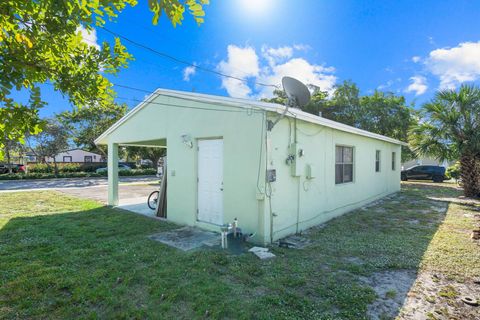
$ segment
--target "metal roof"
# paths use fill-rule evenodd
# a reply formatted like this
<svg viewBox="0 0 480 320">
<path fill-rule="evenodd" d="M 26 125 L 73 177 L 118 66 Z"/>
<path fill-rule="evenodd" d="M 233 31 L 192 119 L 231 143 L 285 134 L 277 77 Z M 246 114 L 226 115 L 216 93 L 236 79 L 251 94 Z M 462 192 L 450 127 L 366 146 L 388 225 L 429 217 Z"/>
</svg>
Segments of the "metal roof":
<svg viewBox="0 0 480 320">
<path fill-rule="evenodd" d="M 148 96 L 144 101 L 140 103 L 94 141 L 97 144 L 136 113 L 142 109 L 159 96 L 175 98 L 206 103 L 213 103 L 218 105 L 249 109 L 261 109 L 270 112 L 281 114 L 285 111 L 285 106 L 278 104 L 264 102 L 245 99 L 203 94 L 198 93 L 163 89 L 158 89 Z M 376 139 L 399 145 L 407 145 L 406 143 L 392 138 L 350 126 L 308 113 L 296 108 L 289 108 L 286 116 L 291 117 L 308 122 L 342 131 Z"/>
</svg>

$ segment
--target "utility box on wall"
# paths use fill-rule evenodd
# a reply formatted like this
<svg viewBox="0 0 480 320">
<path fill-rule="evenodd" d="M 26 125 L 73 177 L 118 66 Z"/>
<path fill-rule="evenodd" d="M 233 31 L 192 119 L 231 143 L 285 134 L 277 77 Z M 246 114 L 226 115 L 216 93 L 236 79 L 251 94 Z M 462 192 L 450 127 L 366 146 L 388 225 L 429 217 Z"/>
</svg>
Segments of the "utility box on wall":
<svg viewBox="0 0 480 320">
<path fill-rule="evenodd" d="M 291 175 L 295 177 L 301 176 L 303 172 L 300 171 L 302 171 L 302 167 L 303 157 L 304 156 L 303 151 L 300 144 L 298 143 L 291 143 L 289 149 L 289 154 L 293 156 L 293 160 L 290 163 L 291 171 Z"/>
<path fill-rule="evenodd" d="M 308 179 L 314 179 L 315 177 L 315 167 L 313 165 L 309 164 L 307 164 L 305 168 L 306 173 L 305 171 L 306 177 Z"/>
</svg>

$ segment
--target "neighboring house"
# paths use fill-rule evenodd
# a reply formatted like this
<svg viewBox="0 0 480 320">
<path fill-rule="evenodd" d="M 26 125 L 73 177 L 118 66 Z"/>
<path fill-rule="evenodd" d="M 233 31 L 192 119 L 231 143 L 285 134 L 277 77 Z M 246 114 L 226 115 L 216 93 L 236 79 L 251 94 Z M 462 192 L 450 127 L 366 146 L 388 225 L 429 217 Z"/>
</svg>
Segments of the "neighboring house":
<svg viewBox="0 0 480 320">
<path fill-rule="evenodd" d="M 29 162 L 33 163 L 37 162 L 37 158 L 35 154 L 31 152 L 27 152 L 25 156 L 25 158 L 28 164 Z"/>
<path fill-rule="evenodd" d="M 401 147 L 404 143 L 394 139 L 355 128 L 291 108 L 283 115 L 285 107 L 277 104 L 169 90 L 158 89 L 99 137 L 95 143 L 108 146 L 109 193 L 108 200 L 109 205 L 118 205 L 118 145 L 132 145 L 162 147 L 167 148 L 167 219 L 175 223 L 219 231 L 221 225 L 233 222 L 236 217 L 243 233 L 254 233 L 254 242 L 267 243 L 316 225 L 390 194 L 400 190 L 400 171 Z M 272 129 L 268 130 L 277 119 L 281 119 Z"/>
<path fill-rule="evenodd" d="M 76 148 L 78 149 L 73 149 L 65 151 L 60 153 L 55 156 L 55 161 L 59 163 L 67 163 L 71 162 L 78 163 L 93 163 L 104 162 L 104 158 L 101 155 L 80 149 Z M 53 158 L 48 157 L 46 160 L 48 162 L 53 162 Z"/>
<path fill-rule="evenodd" d="M 414 166 L 419 165 L 431 165 L 442 166 L 446 168 L 453 164 L 455 162 L 449 162 L 445 160 L 444 161 L 440 161 L 435 159 L 429 158 L 424 158 L 420 159 L 415 159 L 402 163 L 402 169 L 408 169 Z"/>
</svg>

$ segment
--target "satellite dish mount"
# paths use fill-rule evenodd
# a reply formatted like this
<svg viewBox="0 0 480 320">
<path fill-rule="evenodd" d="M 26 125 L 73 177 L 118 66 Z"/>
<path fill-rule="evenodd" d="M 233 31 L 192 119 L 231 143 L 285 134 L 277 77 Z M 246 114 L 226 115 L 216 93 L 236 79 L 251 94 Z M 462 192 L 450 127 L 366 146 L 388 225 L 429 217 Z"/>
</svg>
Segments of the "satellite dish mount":
<svg viewBox="0 0 480 320">
<path fill-rule="evenodd" d="M 282 84 L 286 95 L 288 99 L 283 113 L 273 122 L 269 123 L 267 128 L 270 132 L 276 124 L 284 117 L 290 107 L 295 108 L 300 108 L 308 104 L 311 98 L 310 92 L 305 84 L 296 79 L 291 77 L 286 76 L 282 78 Z"/>
</svg>

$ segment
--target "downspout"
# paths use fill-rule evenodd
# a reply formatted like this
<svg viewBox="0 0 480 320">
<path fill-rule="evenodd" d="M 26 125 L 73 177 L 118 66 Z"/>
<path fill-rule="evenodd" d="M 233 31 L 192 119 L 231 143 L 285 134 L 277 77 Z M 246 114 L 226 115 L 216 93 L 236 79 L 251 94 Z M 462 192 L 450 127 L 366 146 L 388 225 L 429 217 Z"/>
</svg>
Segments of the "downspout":
<svg viewBox="0 0 480 320">
<path fill-rule="evenodd" d="M 269 205 L 269 228 L 270 230 L 269 235 L 270 239 L 270 243 L 273 243 L 273 220 L 274 214 L 272 208 L 272 199 L 271 201 L 272 192 L 271 183 L 267 181 L 269 180 L 267 178 L 268 162 L 269 154 L 268 141 L 270 129 L 265 132 L 265 178 L 264 176 L 265 182 L 265 194 L 268 199 Z M 268 119 L 267 121 L 267 126 L 268 124 Z"/>
<path fill-rule="evenodd" d="M 297 185 L 297 211 L 296 228 L 296 232 L 298 235 L 299 230 L 300 210 L 300 184 L 301 176 L 299 176 L 297 180 L 298 184 Z M 295 146 L 298 142 L 297 133 L 297 119 L 295 116 L 294 121 L 294 140 Z M 295 161 L 298 161 L 298 155 L 295 155 Z"/>
</svg>

